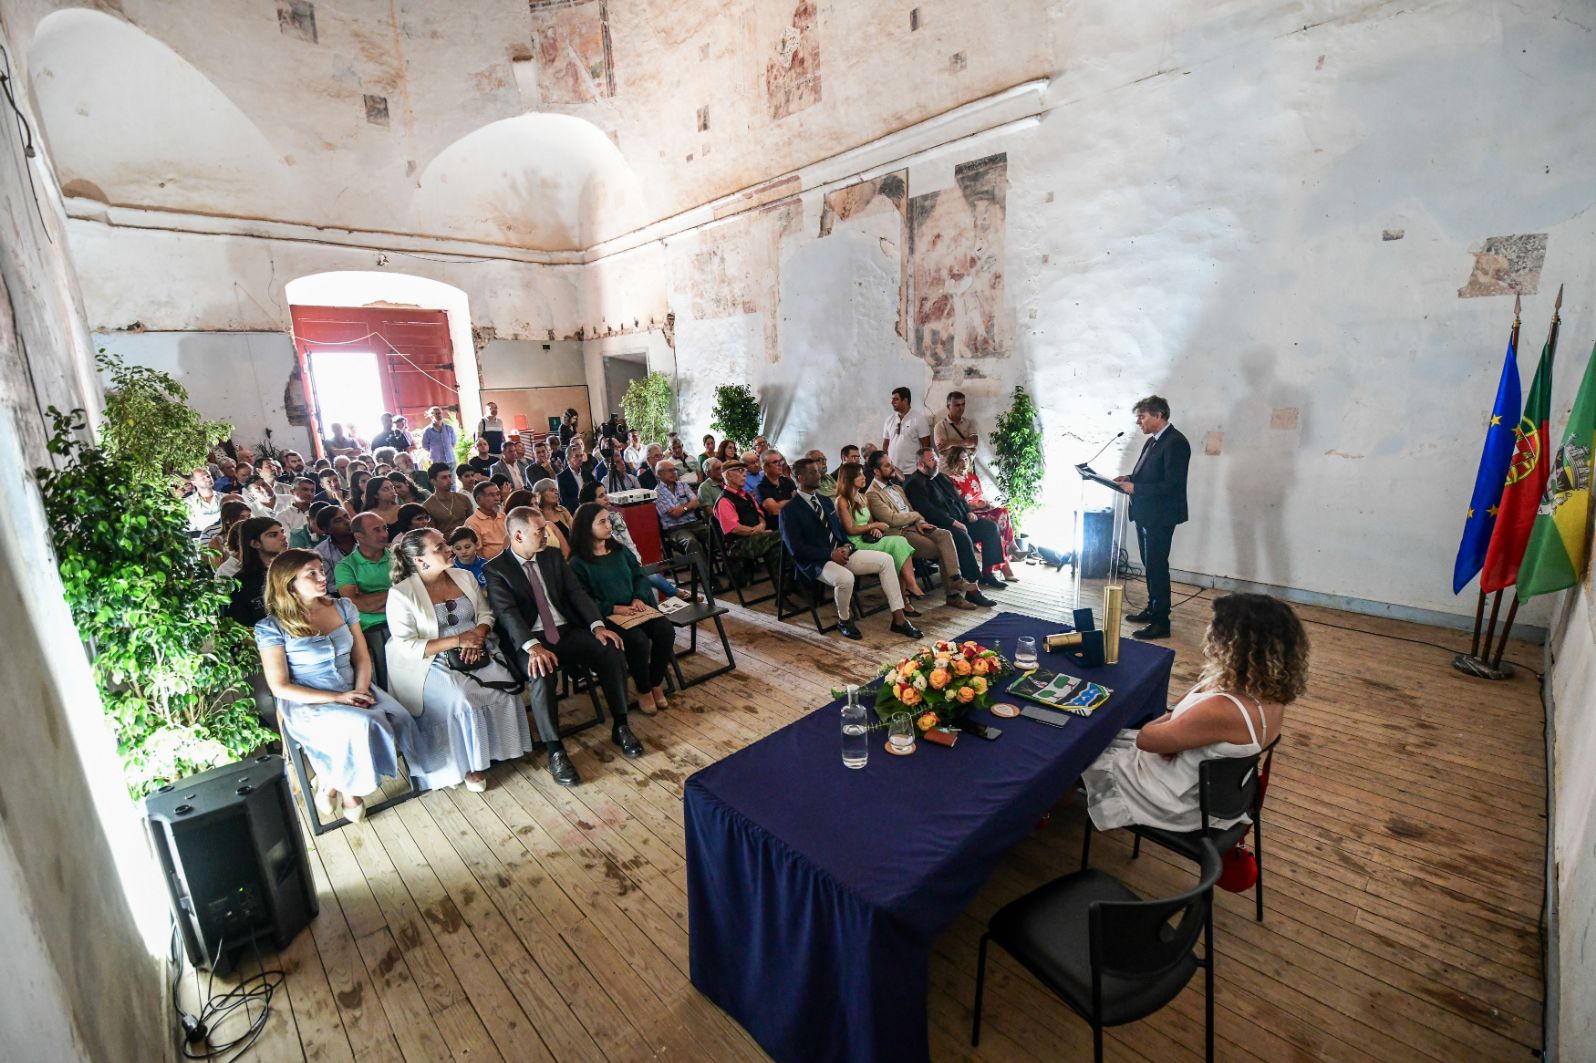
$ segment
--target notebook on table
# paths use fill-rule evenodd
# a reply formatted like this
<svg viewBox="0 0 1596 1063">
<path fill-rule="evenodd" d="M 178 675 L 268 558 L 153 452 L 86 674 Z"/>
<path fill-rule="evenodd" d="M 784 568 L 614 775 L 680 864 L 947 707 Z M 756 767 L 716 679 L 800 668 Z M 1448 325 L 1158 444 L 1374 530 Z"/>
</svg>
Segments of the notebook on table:
<svg viewBox="0 0 1596 1063">
<path fill-rule="evenodd" d="M 1088 716 L 1108 700 L 1114 691 L 1095 682 L 1043 669 L 1036 669 L 1020 675 L 1007 688 L 1009 693 L 1040 705 L 1081 716 Z"/>
</svg>

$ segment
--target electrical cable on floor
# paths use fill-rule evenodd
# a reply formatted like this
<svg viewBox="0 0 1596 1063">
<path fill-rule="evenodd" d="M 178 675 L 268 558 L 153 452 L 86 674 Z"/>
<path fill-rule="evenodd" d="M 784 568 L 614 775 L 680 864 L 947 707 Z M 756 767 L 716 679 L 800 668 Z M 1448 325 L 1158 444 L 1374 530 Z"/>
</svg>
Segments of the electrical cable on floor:
<svg viewBox="0 0 1596 1063">
<path fill-rule="evenodd" d="M 170 996 L 184 1032 L 183 1058 L 193 1060 L 214 1060 L 226 1057 L 224 1063 L 233 1063 L 252 1047 L 263 1031 L 270 1013 L 271 999 L 285 979 L 285 972 L 279 969 L 265 970 L 257 938 L 250 938 L 258 972 L 240 979 L 236 985 L 219 996 L 213 994 L 215 970 L 225 948 L 225 939 L 220 940 L 213 958 L 199 1012 L 190 1016 L 180 1005 L 177 991 L 183 967 L 177 924 L 174 920 L 169 960 L 175 969 Z M 228 1020 L 239 1008 L 243 1008 L 248 1025 L 240 1035 L 224 1042 L 211 1042 L 212 1032 Z M 198 970 L 194 972 L 196 997 L 200 996 Z M 251 1003 L 261 1006 L 258 1016 L 251 1011 Z"/>
</svg>

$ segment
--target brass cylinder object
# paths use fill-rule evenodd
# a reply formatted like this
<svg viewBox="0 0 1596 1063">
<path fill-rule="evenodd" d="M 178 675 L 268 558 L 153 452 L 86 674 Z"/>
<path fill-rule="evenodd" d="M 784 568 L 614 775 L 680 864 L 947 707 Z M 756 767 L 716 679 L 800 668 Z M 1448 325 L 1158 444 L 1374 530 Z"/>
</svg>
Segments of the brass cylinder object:
<svg viewBox="0 0 1596 1063">
<path fill-rule="evenodd" d="M 1107 585 L 1103 591 L 1103 621 L 1104 659 L 1107 664 L 1118 664 L 1124 590 L 1122 585 Z"/>
<path fill-rule="evenodd" d="M 1044 638 L 1044 645 L 1047 650 L 1051 651 L 1074 646 L 1079 646 L 1083 641 L 1083 635 L 1079 632 L 1066 632 L 1049 635 Z"/>
</svg>

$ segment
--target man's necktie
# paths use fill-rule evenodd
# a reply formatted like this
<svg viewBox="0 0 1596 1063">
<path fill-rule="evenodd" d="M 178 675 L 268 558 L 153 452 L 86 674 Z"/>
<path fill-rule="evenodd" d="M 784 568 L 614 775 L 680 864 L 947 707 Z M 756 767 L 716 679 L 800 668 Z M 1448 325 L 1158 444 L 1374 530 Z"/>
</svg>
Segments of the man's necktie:
<svg viewBox="0 0 1596 1063">
<path fill-rule="evenodd" d="M 523 567 L 530 585 L 538 614 L 546 639 L 551 646 L 557 644 L 560 638 L 551 605 L 535 570 L 536 558 L 523 562 Z"/>
<path fill-rule="evenodd" d="M 1156 437 L 1149 437 L 1133 469 L 1132 475 L 1138 472 L 1145 461 L 1148 454 L 1156 442 Z"/>
</svg>

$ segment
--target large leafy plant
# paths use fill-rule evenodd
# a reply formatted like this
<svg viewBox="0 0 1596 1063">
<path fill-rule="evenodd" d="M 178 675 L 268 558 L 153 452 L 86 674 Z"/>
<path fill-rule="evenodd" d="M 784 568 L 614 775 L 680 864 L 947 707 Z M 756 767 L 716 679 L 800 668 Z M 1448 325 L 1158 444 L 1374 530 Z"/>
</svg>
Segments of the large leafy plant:
<svg viewBox="0 0 1596 1063">
<path fill-rule="evenodd" d="M 136 798 L 167 782 L 243 758 L 274 737 L 257 720 L 248 680 L 254 648 L 249 632 L 221 615 L 228 598 L 226 586 L 216 581 L 189 535 L 186 509 L 161 480 L 150 475 L 153 449 L 97 445 L 85 440 L 83 411 L 66 414 L 51 406 L 53 428 L 48 448 L 60 467 L 35 469 L 68 605 L 90 655 L 93 674 L 116 738 L 129 790 Z M 173 449 L 159 453 L 187 458 L 189 451 Z"/>
<path fill-rule="evenodd" d="M 673 425 L 672 409 L 674 402 L 674 394 L 670 379 L 666 374 L 655 370 L 643 378 L 631 381 L 621 399 L 621 408 L 629 428 L 638 432 L 640 439 L 646 442 L 664 442 Z"/>
<path fill-rule="evenodd" d="M 121 358 L 101 348 L 95 361 L 108 379 L 99 444 L 108 455 L 122 462 L 127 474 L 139 480 L 162 480 L 174 475 L 185 475 L 204 463 L 211 446 L 231 434 L 231 426 L 225 422 L 207 420 L 188 405 L 188 391 L 169 374 L 142 366 L 127 365 Z M 256 450 L 257 458 L 269 456 L 265 450 Z"/>
<path fill-rule="evenodd" d="M 1045 468 L 1040 420 L 1034 401 L 1023 386 L 1015 386 L 1011 407 L 998 419 L 993 437 L 997 481 L 1006 498 L 1006 504 L 1015 523 L 1020 523 L 1027 512 L 1035 507 L 1038 501 Z"/>
<path fill-rule="evenodd" d="M 750 388 L 744 384 L 718 386 L 715 390 L 715 402 L 712 412 L 711 428 L 744 447 L 750 445 L 760 433 L 763 417 L 760 404 Z"/>
</svg>

